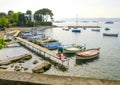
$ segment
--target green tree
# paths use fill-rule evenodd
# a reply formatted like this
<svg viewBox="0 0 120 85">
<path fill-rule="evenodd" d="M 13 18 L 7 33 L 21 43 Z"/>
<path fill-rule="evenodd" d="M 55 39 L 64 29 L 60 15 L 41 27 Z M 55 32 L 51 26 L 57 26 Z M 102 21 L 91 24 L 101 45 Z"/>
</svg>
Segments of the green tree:
<svg viewBox="0 0 120 85">
<path fill-rule="evenodd" d="M 9 10 L 8 13 L 9 18 L 14 12 L 15 11 Z"/>
<path fill-rule="evenodd" d="M 3 38 L 0 37 L 0 49 L 4 47 L 6 44 Z"/>
<path fill-rule="evenodd" d="M 9 20 L 6 16 L 2 16 L 0 19 L 0 27 L 8 27 L 9 25 Z"/>
<path fill-rule="evenodd" d="M 26 25 L 26 21 L 24 13 L 19 13 L 18 16 L 18 26 L 25 26 Z"/>
<path fill-rule="evenodd" d="M 27 16 L 25 17 L 28 17 L 28 20 L 31 20 L 32 11 L 31 10 L 27 10 L 26 13 Z"/>
<path fill-rule="evenodd" d="M 6 13 L 2 12 L 0 12 L 0 18 L 4 16 L 7 17 Z"/>
<path fill-rule="evenodd" d="M 53 14 L 51 10 L 47 8 L 43 8 L 43 9 L 38 10 L 35 12 L 35 16 L 36 14 L 38 18 L 40 17 L 42 18 L 42 21 L 46 21 L 47 23 L 49 16 L 52 21 L 53 19 Z M 38 17 L 38 16 L 39 16 L 39 17 Z"/>
</svg>

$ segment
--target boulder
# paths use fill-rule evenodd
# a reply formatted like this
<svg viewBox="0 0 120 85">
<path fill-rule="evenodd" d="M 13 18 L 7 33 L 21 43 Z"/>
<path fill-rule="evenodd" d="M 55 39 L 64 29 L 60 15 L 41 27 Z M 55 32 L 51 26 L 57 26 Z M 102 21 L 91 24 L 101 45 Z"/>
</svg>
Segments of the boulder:
<svg viewBox="0 0 120 85">
<path fill-rule="evenodd" d="M 51 66 L 52 65 L 48 62 L 45 62 L 43 63 L 39 65 L 38 65 L 31 70 L 35 73 L 42 73 L 49 69 Z"/>
</svg>

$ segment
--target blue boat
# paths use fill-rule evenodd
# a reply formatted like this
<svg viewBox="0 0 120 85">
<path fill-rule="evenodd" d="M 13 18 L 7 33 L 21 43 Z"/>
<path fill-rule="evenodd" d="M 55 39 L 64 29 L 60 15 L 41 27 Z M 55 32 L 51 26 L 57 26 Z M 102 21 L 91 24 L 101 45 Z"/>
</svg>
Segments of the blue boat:
<svg viewBox="0 0 120 85">
<path fill-rule="evenodd" d="M 61 43 L 59 42 L 54 42 L 52 43 L 47 43 L 43 45 L 45 47 L 51 50 L 58 49 L 61 45 Z"/>
<path fill-rule="evenodd" d="M 80 34 L 81 30 L 79 29 L 72 29 L 72 32 L 79 32 Z"/>
</svg>

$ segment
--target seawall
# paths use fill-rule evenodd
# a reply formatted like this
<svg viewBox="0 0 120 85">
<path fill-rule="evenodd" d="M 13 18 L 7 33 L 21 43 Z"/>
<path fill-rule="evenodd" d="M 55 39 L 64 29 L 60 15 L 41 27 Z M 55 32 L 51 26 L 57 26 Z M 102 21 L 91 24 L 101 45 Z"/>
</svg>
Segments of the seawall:
<svg viewBox="0 0 120 85">
<path fill-rule="evenodd" d="M 0 72 L 0 85 L 50 85 L 48 84 L 55 85 L 120 85 L 120 81 L 111 80 L 97 79 L 87 78 L 77 77 L 61 76 L 53 75 L 41 74 L 31 73 L 17 72 L 1 71 Z"/>
</svg>

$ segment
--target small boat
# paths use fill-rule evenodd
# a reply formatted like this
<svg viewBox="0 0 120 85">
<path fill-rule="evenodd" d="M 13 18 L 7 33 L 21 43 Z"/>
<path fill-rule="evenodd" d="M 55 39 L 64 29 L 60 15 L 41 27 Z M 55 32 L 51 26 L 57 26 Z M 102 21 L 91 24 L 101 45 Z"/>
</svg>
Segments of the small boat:
<svg viewBox="0 0 120 85">
<path fill-rule="evenodd" d="M 120 33 L 103 33 L 103 36 L 109 36 L 118 37 L 118 34 Z"/>
<path fill-rule="evenodd" d="M 94 58 L 98 56 L 100 52 L 100 48 L 91 48 L 93 49 L 88 49 L 84 51 L 76 53 L 76 59 L 78 59 L 85 60 Z"/>
<path fill-rule="evenodd" d="M 53 50 L 56 49 L 61 46 L 61 43 L 59 42 L 50 42 L 52 43 L 47 43 L 43 44 L 43 47 L 45 47 L 49 49 L 49 50 Z"/>
<path fill-rule="evenodd" d="M 107 21 L 107 22 L 104 23 L 106 24 L 111 24 L 115 23 L 111 21 Z"/>
<path fill-rule="evenodd" d="M 75 53 L 86 49 L 86 48 L 85 44 L 80 45 L 70 44 L 68 45 L 64 45 L 63 48 L 63 53 Z"/>
<path fill-rule="evenodd" d="M 100 31 L 100 29 L 91 29 L 91 31 L 101 32 Z"/>
<path fill-rule="evenodd" d="M 109 28 L 105 28 L 106 31 L 111 29 Z"/>
<path fill-rule="evenodd" d="M 79 29 L 75 28 L 71 30 L 73 31 L 71 32 L 75 32 L 80 33 L 82 31 Z"/>
<path fill-rule="evenodd" d="M 65 27 L 63 27 L 63 30 L 69 31 L 69 28 Z"/>
<path fill-rule="evenodd" d="M 20 35 L 20 37 L 26 39 L 30 37 L 33 37 L 33 35 L 32 31 L 24 31 L 26 32 L 22 32 Z"/>
</svg>

